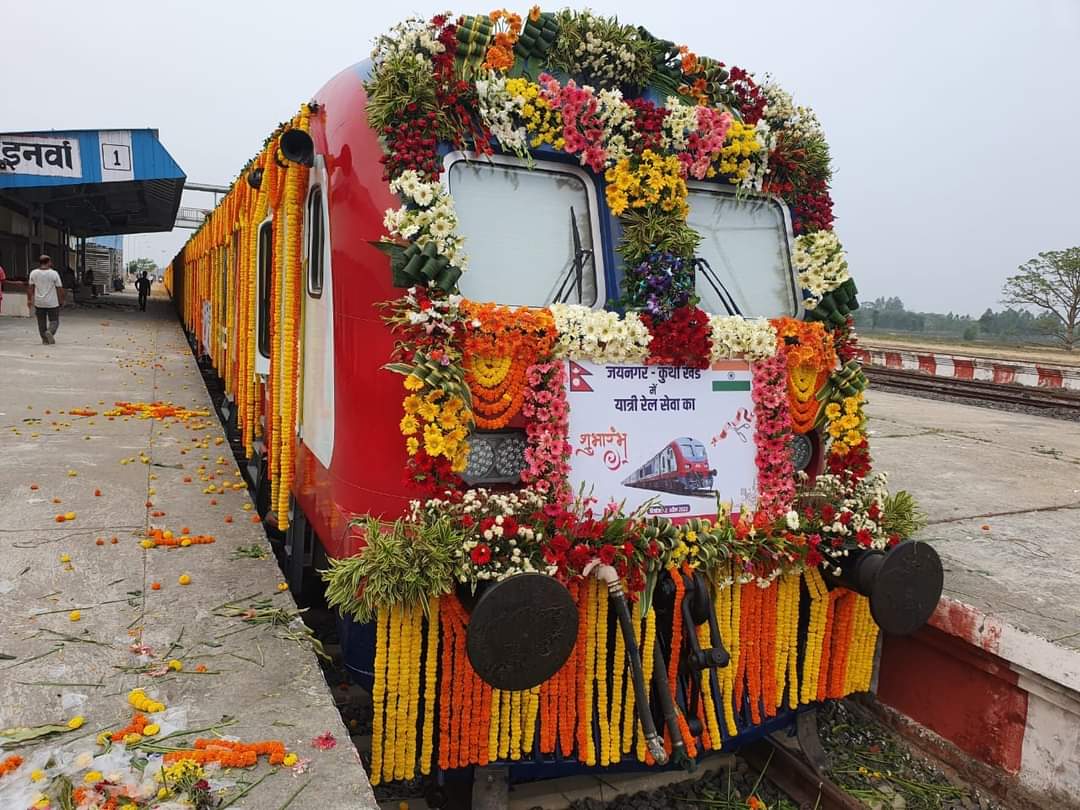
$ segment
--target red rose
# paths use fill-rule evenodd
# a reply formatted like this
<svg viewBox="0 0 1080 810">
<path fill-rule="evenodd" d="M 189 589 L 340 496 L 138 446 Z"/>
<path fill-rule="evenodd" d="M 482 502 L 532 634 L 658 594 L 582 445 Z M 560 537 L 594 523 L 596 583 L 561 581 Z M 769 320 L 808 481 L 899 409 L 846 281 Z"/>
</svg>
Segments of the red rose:
<svg viewBox="0 0 1080 810">
<path fill-rule="evenodd" d="M 470 555 L 472 562 L 477 565 L 483 565 L 491 561 L 492 556 L 490 548 L 485 543 L 480 543 L 471 550 Z"/>
</svg>

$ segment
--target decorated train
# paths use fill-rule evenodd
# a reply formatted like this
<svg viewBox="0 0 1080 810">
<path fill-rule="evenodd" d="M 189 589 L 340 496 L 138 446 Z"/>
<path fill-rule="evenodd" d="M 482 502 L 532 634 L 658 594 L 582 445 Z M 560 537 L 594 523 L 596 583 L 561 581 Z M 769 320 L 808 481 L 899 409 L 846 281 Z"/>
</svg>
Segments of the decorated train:
<svg viewBox="0 0 1080 810">
<path fill-rule="evenodd" d="M 533 10 L 522 16 L 509 12 L 407 20 L 377 40 L 372 58 L 339 73 L 273 133 L 167 270 L 167 282 L 251 480 L 267 529 L 282 539 L 294 588 L 306 569 L 320 571 L 328 603 L 339 610 L 346 662 L 373 694 L 371 782 L 471 774 L 475 768 L 508 763 L 514 779 L 583 768 L 683 766 L 707 750 L 731 750 L 793 721 L 820 702 L 870 688 L 879 631 L 909 633 L 926 621 L 941 594 L 941 565 L 930 546 L 909 539 L 921 525 L 916 505 L 870 465 L 864 390 L 849 314 L 858 301 L 832 221 L 830 153 L 817 118 L 775 84 L 629 25 L 588 12 Z M 694 499 L 633 484 L 629 462 L 674 437 L 670 452 L 699 469 Z"/>
<path fill-rule="evenodd" d="M 713 495 L 713 479 L 717 471 L 710 469 L 708 456 L 703 443 L 690 437 L 680 437 L 671 441 L 660 451 L 623 480 L 625 486 L 644 489 L 704 496 Z"/>
</svg>

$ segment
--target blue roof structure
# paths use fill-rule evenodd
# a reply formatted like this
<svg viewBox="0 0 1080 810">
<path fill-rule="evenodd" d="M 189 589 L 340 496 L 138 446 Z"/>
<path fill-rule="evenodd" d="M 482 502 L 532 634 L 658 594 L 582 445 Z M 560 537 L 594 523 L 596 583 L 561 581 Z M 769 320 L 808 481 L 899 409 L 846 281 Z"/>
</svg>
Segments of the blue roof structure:
<svg viewBox="0 0 1080 810">
<path fill-rule="evenodd" d="M 158 131 L 151 129 L 124 130 L 60 130 L 33 132 L 0 133 L 0 196 L 32 209 L 42 206 L 47 217 L 64 223 L 74 236 L 133 233 L 170 230 L 173 226 L 186 176 L 158 139 Z"/>
</svg>

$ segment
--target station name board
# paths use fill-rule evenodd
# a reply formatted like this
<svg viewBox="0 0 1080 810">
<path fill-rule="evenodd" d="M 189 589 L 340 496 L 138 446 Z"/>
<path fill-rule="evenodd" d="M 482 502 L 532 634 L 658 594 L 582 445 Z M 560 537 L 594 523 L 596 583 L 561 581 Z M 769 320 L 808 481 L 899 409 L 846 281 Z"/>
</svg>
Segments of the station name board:
<svg viewBox="0 0 1080 810">
<path fill-rule="evenodd" d="M 15 174 L 78 178 L 82 177 L 82 168 L 78 140 L 65 137 L 49 137 L 13 134 L 14 135 L 0 135 L 0 171 Z"/>
</svg>

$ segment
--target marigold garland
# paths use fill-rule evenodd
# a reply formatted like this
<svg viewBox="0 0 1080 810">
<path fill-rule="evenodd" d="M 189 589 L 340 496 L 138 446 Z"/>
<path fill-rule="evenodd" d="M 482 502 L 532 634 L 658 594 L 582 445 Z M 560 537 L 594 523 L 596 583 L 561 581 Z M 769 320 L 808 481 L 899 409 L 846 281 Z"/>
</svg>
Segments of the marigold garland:
<svg viewBox="0 0 1080 810">
<path fill-rule="evenodd" d="M 655 610 L 650 606 L 644 620 L 645 628 L 643 633 L 642 656 L 643 675 L 645 684 L 651 684 L 652 680 L 654 667 L 656 628 L 656 619 Z M 638 761 L 651 763 L 653 759 L 650 753 L 643 733 L 639 733 L 637 739 L 636 754 Z"/>
<path fill-rule="evenodd" d="M 790 318 L 782 318 L 772 321 L 777 331 L 777 347 L 785 358 L 788 371 L 789 401 L 792 424 L 797 433 L 805 433 L 812 429 L 816 423 L 821 405 L 815 396 L 837 364 L 835 349 L 829 334 L 821 323 L 800 321 Z"/>
<path fill-rule="evenodd" d="M 434 596 L 429 601 L 424 655 L 425 665 L 423 702 L 424 714 L 421 749 L 421 774 L 426 775 L 430 774 L 433 751 L 433 727 L 436 714 L 435 710 L 438 686 L 437 681 L 440 628 L 440 596 Z M 374 759 L 375 737 L 373 728 L 372 749 Z"/>
<path fill-rule="evenodd" d="M 554 321 L 549 311 L 507 307 L 467 302 L 461 308 L 467 319 L 466 334 L 463 343 L 464 369 L 473 399 L 473 411 L 477 426 L 483 429 L 498 429 L 506 426 L 520 411 L 526 390 L 525 373 L 536 358 L 549 357 L 554 340 Z"/>
<path fill-rule="evenodd" d="M 389 619 L 390 611 L 386 608 L 380 608 L 377 614 L 375 659 L 374 660 L 374 681 L 372 691 L 373 717 L 371 755 L 370 780 L 375 786 L 381 782 L 382 776 L 384 737 L 384 718 L 386 691 L 386 672 L 389 637 Z"/>
</svg>

